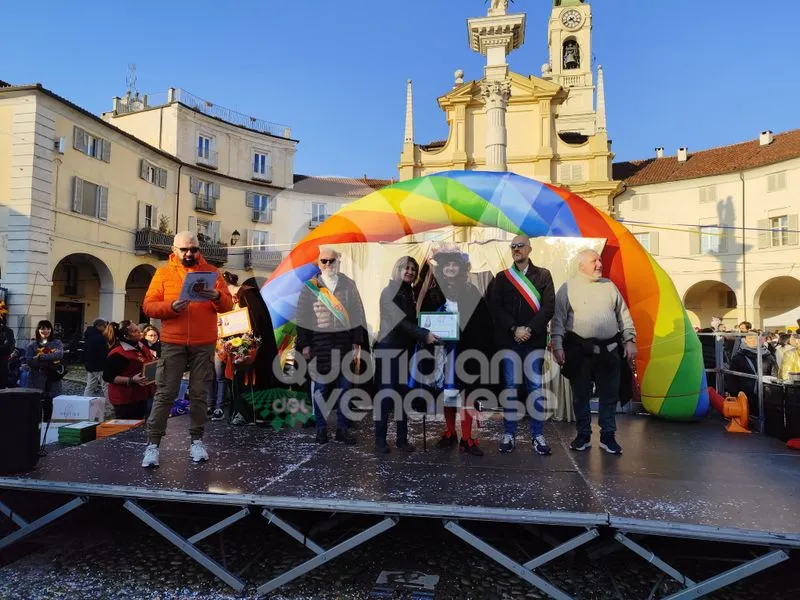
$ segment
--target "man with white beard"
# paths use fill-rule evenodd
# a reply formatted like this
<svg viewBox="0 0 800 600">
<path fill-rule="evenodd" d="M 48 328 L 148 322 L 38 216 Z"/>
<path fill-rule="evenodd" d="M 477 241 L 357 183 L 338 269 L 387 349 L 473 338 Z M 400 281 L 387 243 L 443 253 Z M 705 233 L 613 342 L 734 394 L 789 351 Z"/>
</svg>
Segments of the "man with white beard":
<svg viewBox="0 0 800 600">
<path fill-rule="evenodd" d="M 358 357 L 361 348 L 367 344 L 366 322 L 362 300 L 353 280 L 339 272 L 341 255 L 333 249 L 321 247 L 318 262 L 320 273 L 305 283 L 298 300 L 296 317 L 297 331 L 296 349 L 302 354 L 306 361 L 316 360 L 316 368 L 309 371 L 319 373 L 320 377 L 312 381 L 312 396 L 317 429 L 316 442 L 321 444 L 328 443 L 326 400 L 337 413 L 337 426 L 335 440 L 350 445 L 356 444 L 357 439 L 348 431 L 349 422 L 343 411 L 343 397 L 352 384 L 345 375 L 344 358 Z"/>
</svg>

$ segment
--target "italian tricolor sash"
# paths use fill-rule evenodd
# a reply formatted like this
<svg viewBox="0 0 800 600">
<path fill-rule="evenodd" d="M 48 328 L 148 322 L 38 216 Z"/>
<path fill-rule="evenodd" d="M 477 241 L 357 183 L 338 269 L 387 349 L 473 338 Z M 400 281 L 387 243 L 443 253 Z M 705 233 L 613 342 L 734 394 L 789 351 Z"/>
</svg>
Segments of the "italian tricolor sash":
<svg viewBox="0 0 800 600">
<path fill-rule="evenodd" d="M 515 264 L 512 268 L 505 270 L 504 273 L 510 282 L 522 296 L 534 312 L 538 312 L 541 307 L 541 294 L 523 272 L 519 271 Z"/>
<path fill-rule="evenodd" d="M 314 293 L 317 300 L 321 302 L 346 329 L 350 329 L 350 320 L 348 312 L 340 300 L 335 297 L 327 288 L 320 288 L 317 278 L 312 278 L 304 284 Z"/>
</svg>

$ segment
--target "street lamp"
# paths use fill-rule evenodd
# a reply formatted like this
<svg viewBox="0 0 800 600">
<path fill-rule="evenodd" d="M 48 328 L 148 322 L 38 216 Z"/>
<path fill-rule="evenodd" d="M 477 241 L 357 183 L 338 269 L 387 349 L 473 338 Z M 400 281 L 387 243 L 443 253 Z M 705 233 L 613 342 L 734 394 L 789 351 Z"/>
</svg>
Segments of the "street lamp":
<svg viewBox="0 0 800 600">
<path fill-rule="evenodd" d="M 233 246 L 237 245 L 238 242 L 241 236 L 241 235 L 238 230 L 234 230 L 231 237 L 230 241 L 230 245 Z"/>
</svg>

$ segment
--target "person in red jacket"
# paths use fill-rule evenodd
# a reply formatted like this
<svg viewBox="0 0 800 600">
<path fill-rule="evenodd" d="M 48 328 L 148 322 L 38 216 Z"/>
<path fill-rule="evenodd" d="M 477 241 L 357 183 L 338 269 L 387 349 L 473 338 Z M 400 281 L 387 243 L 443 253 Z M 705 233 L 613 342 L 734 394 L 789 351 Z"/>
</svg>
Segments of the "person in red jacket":
<svg viewBox="0 0 800 600">
<path fill-rule="evenodd" d="M 110 403 L 114 406 L 116 419 L 144 419 L 148 401 L 152 398 L 154 390 L 153 382 L 147 381 L 142 372 L 143 365 L 156 359 L 142 339 L 142 334 L 137 324 L 124 319 L 115 328 L 115 337 L 117 342 L 107 356 L 103 373 L 103 380 L 108 383 L 108 395 Z"/>
<path fill-rule="evenodd" d="M 217 269 L 205 261 L 201 254 L 196 234 L 186 231 L 176 234 L 168 264 L 156 271 L 144 299 L 143 310 L 148 317 L 160 319 L 162 349 L 156 377 L 156 392 L 152 409 L 147 425 L 148 442 L 142 464 L 143 468 L 159 466 L 159 444 L 165 433 L 169 411 L 179 391 L 181 379 L 185 370 L 189 370 L 190 427 L 189 432 L 191 437 L 190 456 L 193 462 L 207 461 L 209 457 L 202 439 L 207 418 L 209 388 L 214 376 L 214 354 L 217 337 L 217 314 L 230 311 L 232 307 L 232 297 L 222 277 L 217 276 L 214 288 L 195 291 L 200 301 L 179 300 L 185 276 L 190 272 L 211 272 L 218 275 Z"/>
</svg>

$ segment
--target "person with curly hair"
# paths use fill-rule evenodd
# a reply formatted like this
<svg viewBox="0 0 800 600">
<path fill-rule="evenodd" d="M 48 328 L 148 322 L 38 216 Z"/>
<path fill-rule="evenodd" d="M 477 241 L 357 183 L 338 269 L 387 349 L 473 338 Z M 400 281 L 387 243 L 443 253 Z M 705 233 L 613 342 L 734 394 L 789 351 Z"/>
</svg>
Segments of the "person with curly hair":
<svg viewBox="0 0 800 600">
<path fill-rule="evenodd" d="M 423 359 L 411 367 L 424 373 L 432 392 L 440 396 L 444 406 L 445 430 L 435 446 L 440 449 L 450 448 L 458 444 L 463 452 L 475 456 L 484 456 L 477 439 L 473 437 L 472 425 L 476 414 L 475 394 L 485 382 L 480 381 L 480 367 L 475 360 L 464 361 L 463 369 L 472 382 L 460 381 L 455 367 L 459 354 L 480 352 L 488 360 L 493 348 L 491 314 L 487 303 L 475 285 L 469 282 L 468 278 L 471 267 L 468 256 L 456 248 L 444 247 L 434 252 L 431 262 L 433 267 L 432 274 L 423 285 L 421 300 L 421 312 L 441 312 L 458 314 L 460 332 L 457 340 L 449 340 L 442 344 L 424 346 L 433 360 Z M 456 431 L 456 415 L 460 412 L 461 421 L 461 439 L 459 443 Z"/>
</svg>

